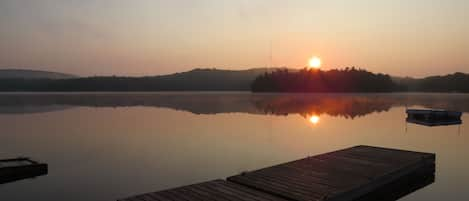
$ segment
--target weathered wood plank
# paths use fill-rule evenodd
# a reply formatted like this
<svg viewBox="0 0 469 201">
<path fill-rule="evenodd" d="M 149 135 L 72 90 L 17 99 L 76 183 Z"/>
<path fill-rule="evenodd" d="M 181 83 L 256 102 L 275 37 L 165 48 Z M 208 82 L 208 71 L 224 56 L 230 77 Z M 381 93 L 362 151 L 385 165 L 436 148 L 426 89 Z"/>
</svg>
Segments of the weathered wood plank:
<svg viewBox="0 0 469 201">
<path fill-rule="evenodd" d="M 358 146 L 347 149 L 331 152 L 262 169 L 230 177 L 226 180 L 217 180 L 176 188 L 137 196 L 121 200 L 136 201 L 339 201 L 370 200 L 380 196 L 379 200 L 385 200 L 382 196 L 383 192 L 394 194 L 394 198 L 422 187 L 423 184 L 416 187 L 405 185 L 420 180 L 433 182 L 435 167 L 435 158 L 434 154 L 364 146 Z M 406 187 L 398 192 L 387 192 L 391 189 L 396 189 L 401 186 Z"/>
<path fill-rule="evenodd" d="M 291 162 L 238 175 L 228 178 L 228 181 L 234 182 L 243 185 L 287 199 L 302 201 L 309 201 L 313 200 L 324 201 L 351 201 L 374 191 L 375 190 L 400 178 L 418 171 L 429 172 L 434 172 L 434 167 L 435 155 L 431 154 L 391 149 L 366 146 L 358 146 L 351 148 L 328 153 Z"/>
<path fill-rule="evenodd" d="M 120 200 L 121 201 L 125 201 L 129 200 L 134 201 L 140 200 L 151 201 L 287 201 L 287 200 L 262 192 L 254 190 L 244 186 L 226 181 L 222 180 L 215 180 L 207 182 L 171 189 L 137 196 Z"/>
</svg>

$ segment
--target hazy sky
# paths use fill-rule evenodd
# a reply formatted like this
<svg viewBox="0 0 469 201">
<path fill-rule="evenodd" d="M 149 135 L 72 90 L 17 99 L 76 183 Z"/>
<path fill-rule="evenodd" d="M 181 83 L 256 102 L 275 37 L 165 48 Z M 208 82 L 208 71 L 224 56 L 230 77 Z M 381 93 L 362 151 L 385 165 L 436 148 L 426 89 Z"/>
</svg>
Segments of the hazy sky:
<svg viewBox="0 0 469 201">
<path fill-rule="evenodd" d="M 272 62 L 273 66 L 305 67 L 310 56 L 321 56 L 325 69 L 355 65 L 373 71 L 400 75 L 423 76 L 433 74 L 442 74 L 458 71 L 469 72 L 469 0 L 233 0 L 39 0 L 0 0 L 0 68 L 14 67 L 65 72 L 81 75 L 132 75 L 163 74 L 187 70 L 197 67 L 213 67 L 229 69 L 240 69 L 267 66 L 271 63 L 270 54 L 272 46 Z"/>
</svg>

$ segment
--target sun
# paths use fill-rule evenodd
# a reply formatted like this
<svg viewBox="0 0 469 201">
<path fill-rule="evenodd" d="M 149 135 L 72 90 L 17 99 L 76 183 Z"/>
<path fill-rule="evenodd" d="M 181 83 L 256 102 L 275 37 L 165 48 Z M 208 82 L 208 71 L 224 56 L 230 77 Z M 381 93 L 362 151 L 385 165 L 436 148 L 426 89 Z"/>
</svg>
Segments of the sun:
<svg viewBox="0 0 469 201">
<path fill-rule="evenodd" d="M 319 69 L 321 66 L 321 60 L 320 58 L 315 56 L 316 57 L 312 57 L 309 61 L 309 66 L 310 68 Z"/>
<path fill-rule="evenodd" d="M 310 122 L 315 125 L 319 123 L 320 119 L 320 117 L 316 115 L 312 115 L 309 119 Z"/>
</svg>

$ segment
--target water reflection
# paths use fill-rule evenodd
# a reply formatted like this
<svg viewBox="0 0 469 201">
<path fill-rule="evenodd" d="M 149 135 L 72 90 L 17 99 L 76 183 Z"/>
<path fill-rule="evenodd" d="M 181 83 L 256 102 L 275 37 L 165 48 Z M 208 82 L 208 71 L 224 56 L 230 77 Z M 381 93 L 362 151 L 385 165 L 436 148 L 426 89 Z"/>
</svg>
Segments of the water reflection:
<svg viewBox="0 0 469 201">
<path fill-rule="evenodd" d="M 169 108 L 199 114 L 239 113 L 258 114 L 283 115 L 298 114 L 306 118 L 311 118 L 311 113 L 318 117 L 323 114 L 353 119 L 374 113 L 388 111 L 392 108 L 401 106 L 431 108 L 469 112 L 469 96 L 461 94 L 446 94 L 442 96 L 438 94 L 419 94 L 415 93 L 403 94 L 262 94 L 240 93 L 103 93 L 91 93 L 81 94 L 72 93 L 68 94 L 0 94 L 0 114 L 35 113 L 63 110 L 75 106 L 100 107 L 116 107 L 143 106 Z"/>
<path fill-rule="evenodd" d="M 60 200 L 81 201 L 115 200 L 122 197 L 220 178 L 293 160 L 362 144 L 433 153 L 437 153 L 437 182 L 405 197 L 402 201 L 464 200 L 469 194 L 467 190 L 469 162 L 463 159 L 469 154 L 467 122 L 469 115 L 463 113 L 459 135 L 457 127 L 440 127 L 430 128 L 409 124 L 406 133 L 405 108 L 439 108 L 469 112 L 469 95 L 448 94 L 293 94 L 205 93 L 161 93 L 147 94 L 143 93 L 125 94 L 0 94 L 0 107 L 33 108 L 57 106 L 73 109 L 26 115 L 17 115 L 7 111 L 0 114 L 0 158 L 10 158 L 24 155 L 46 162 L 53 168 L 49 175 L 32 180 L 24 180 L 0 186 L 0 198 L 11 201 L 34 200 L 43 201 Z M 314 115 L 319 116 L 319 123 L 313 126 L 309 119 Z"/>
<path fill-rule="evenodd" d="M 320 120 L 320 117 L 316 115 L 312 115 L 309 117 L 309 121 L 314 125 L 318 124 Z"/>
<path fill-rule="evenodd" d="M 25 114 L 44 113 L 51 112 L 60 111 L 72 108 L 74 106 L 54 105 L 27 105 L 17 104 L 19 105 L 1 106 L 0 107 L 0 114 Z"/>
</svg>

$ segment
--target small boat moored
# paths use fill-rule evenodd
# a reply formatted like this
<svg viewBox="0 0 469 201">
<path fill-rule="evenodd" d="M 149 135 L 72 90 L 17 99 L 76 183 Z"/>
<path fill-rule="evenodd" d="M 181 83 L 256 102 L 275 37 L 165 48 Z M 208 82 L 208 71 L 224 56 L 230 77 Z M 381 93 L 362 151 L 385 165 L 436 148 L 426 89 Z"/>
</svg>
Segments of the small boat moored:
<svg viewBox="0 0 469 201">
<path fill-rule="evenodd" d="M 435 126 L 454 125 L 458 125 L 462 123 L 461 116 L 462 116 L 462 112 L 455 111 L 435 110 L 413 109 L 407 109 L 406 114 L 407 112 L 407 117 L 406 121 L 410 123 L 413 123 L 421 125 L 430 126 Z"/>
<path fill-rule="evenodd" d="M 14 158 L 12 159 L 4 159 L 0 160 L 0 184 L 11 182 L 24 179 L 31 178 L 48 174 L 48 165 L 44 163 L 40 163 L 32 160 L 28 158 Z"/>
</svg>

